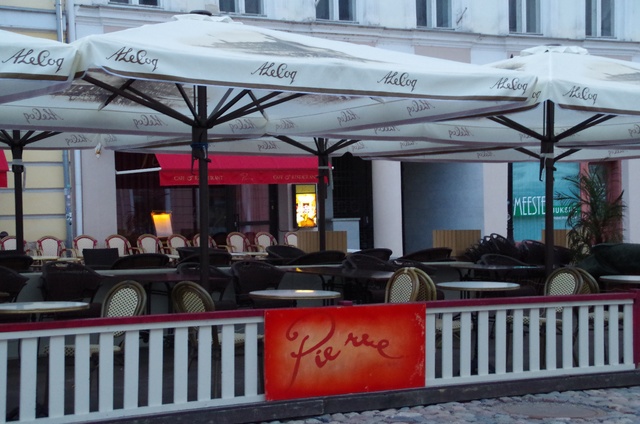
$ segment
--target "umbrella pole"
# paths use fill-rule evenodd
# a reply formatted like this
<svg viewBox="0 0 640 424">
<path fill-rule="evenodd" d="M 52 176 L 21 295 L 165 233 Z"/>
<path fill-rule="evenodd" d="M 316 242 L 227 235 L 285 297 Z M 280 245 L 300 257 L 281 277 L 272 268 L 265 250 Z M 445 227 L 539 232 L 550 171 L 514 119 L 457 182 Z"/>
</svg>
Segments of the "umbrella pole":
<svg viewBox="0 0 640 424">
<path fill-rule="evenodd" d="M 322 251 L 326 250 L 326 201 L 327 191 L 325 175 L 328 175 L 328 155 L 322 154 L 318 156 L 318 214 L 317 221 L 319 236 L 319 250 Z"/>
<path fill-rule="evenodd" d="M 554 248 L 555 244 L 554 239 L 554 214 L 553 210 L 554 184 L 554 125 L 554 103 L 547 100 L 545 103 L 545 133 L 542 149 L 544 155 L 545 177 L 545 272 L 548 277 L 554 269 Z"/>
<path fill-rule="evenodd" d="M 192 129 L 192 158 L 198 160 L 199 192 L 200 238 L 200 282 L 204 287 L 208 283 L 210 274 L 209 269 L 209 248 L 208 244 L 209 228 L 209 198 L 208 175 L 207 140 L 207 129 L 205 125 L 207 118 L 207 88 L 204 86 L 196 86 L 196 108 L 197 112 L 196 123 Z"/>
<path fill-rule="evenodd" d="M 13 134 L 13 143 L 11 148 L 12 154 L 12 171 L 14 175 L 14 189 L 15 211 L 16 245 L 17 254 L 24 254 L 24 228 L 23 193 L 22 180 L 24 171 L 23 158 L 23 149 L 20 143 L 20 131 L 14 129 Z"/>
</svg>

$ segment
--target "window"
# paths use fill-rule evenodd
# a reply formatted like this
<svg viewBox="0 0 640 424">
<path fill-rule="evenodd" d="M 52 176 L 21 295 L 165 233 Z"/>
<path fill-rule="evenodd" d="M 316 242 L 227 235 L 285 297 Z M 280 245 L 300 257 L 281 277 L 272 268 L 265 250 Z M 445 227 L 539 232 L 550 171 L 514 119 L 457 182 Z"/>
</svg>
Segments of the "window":
<svg viewBox="0 0 640 424">
<path fill-rule="evenodd" d="M 509 0 L 509 31 L 513 33 L 540 33 L 540 7 L 539 0 Z"/>
<path fill-rule="evenodd" d="M 316 0 L 316 19 L 321 20 L 350 21 L 355 21 L 354 4 L 354 0 Z"/>
<path fill-rule="evenodd" d="M 220 12 L 243 14 L 263 15 L 262 3 L 262 0 L 219 0 Z"/>
<path fill-rule="evenodd" d="M 586 36 L 591 37 L 614 37 L 614 0 L 585 0 L 586 8 L 585 12 L 586 22 Z"/>
<path fill-rule="evenodd" d="M 129 5 L 148 6 L 159 6 L 159 4 L 160 0 L 110 0 L 110 3 L 125 4 Z"/>
<path fill-rule="evenodd" d="M 451 0 L 416 0 L 417 27 L 440 28 L 452 28 L 451 15 Z"/>
</svg>

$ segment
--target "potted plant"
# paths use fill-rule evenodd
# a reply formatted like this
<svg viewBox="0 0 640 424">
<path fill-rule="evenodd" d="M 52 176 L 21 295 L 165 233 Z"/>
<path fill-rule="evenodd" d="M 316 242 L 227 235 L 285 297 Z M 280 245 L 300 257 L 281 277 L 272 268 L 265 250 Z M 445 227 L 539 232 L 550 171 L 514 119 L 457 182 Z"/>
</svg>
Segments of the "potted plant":
<svg viewBox="0 0 640 424">
<path fill-rule="evenodd" d="M 618 196 L 608 193 L 608 174 L 604 167 L 589 167 L 577 175 L 563 178 L 570 183 L 569 193 L 556 193 L 555 200 L 568 209 L 567 224 L 570 228 L 567 236 L 570 250 L 572 251 L 574 262 L 578 262 L 591 254 L 591 247 L 597 244 L 622 242 L 622 220 L 626 206 L 623 201 L 623 190 Z"/>
</svg>

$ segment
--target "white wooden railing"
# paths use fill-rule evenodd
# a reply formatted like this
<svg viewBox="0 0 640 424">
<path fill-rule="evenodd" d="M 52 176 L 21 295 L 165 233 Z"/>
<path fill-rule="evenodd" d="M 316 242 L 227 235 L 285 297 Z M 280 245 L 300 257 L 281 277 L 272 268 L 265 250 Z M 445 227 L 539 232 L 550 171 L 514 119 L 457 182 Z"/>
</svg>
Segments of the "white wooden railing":
<svg viewBox="0 0 640 424">
<path fill-rule="evenodd" d="M 244 310 L 197 314 L 155 315 L 123 319 L 101 319 L 1 325 L 0 330 L 0 423 L 9 415 L 20 422 L 60 423 L 65 422 L 83 422 L 132 416 L 141 416 L 200 408 L 266 402 L 262 390 L 262 371 L 259 361 L 259 338 L 264 320 L 262 311 Z M 487 383 L 507 380 L 632 370 L 637 362 L 638 305 L 635 293 L 597 295 L 426 302 L 426 387 L 433 387 L 469 383 Z M 212 365 L 211 327 L 216 325 L 221 333 L 220 373 Z M 113 360 L 114 332 L 125 331 L 123 364 Z M 198 355 L 190 366 L 189 328 L 199 327 Z M 527 330 L 540 328 L 540 317 L 554 315 L 558 309 L 562 324 L 557 330 L 555 320 L 547 320 L 545 332 Z M 243 355 L 235 355 L 234 333 L 244 332 L 246 341 Z M 100 346 L 97 371 L 89 372 L 96 365 L 88 358 L 92 342 Z M 74 345 L 77 359 L 74 363 L 65 362 L 65 346 Z M 460 331 L 454 331 L 453 320 L 461 321 Z M 438 321 L 443 332 L 435 331 Z M 546 348 L 540 353 L 541 341 Z M 235 376 L 239 369 L 243 377 Z"/>
</svg>

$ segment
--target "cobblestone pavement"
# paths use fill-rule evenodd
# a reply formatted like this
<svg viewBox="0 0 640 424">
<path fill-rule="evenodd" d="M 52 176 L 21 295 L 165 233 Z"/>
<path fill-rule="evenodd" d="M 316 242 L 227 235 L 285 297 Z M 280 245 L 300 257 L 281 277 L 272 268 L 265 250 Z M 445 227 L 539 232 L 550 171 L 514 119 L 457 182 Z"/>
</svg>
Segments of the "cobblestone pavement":
<svg viewBox="0 0 640 424">
<path fill-rule="evenodd" d="M 383 410 L 379 411 L 375 410 L 358 413 L 340 413 L 296 420 L 272 421 L 267 424 L 307 424 L 342 423 L 353 424 L 376 423 L 423 423 L 428 424 L 455 423 L 513 424 L 536 423 L 546 424 L 575 423 L 630 424 L 640 423 L 640 386 L 626 388 L 602 389 L 580 391 L 554 392 L 544 394 L 506 397 L 466 402 L 453 402 L 433 405 Z"/>
</svg>

